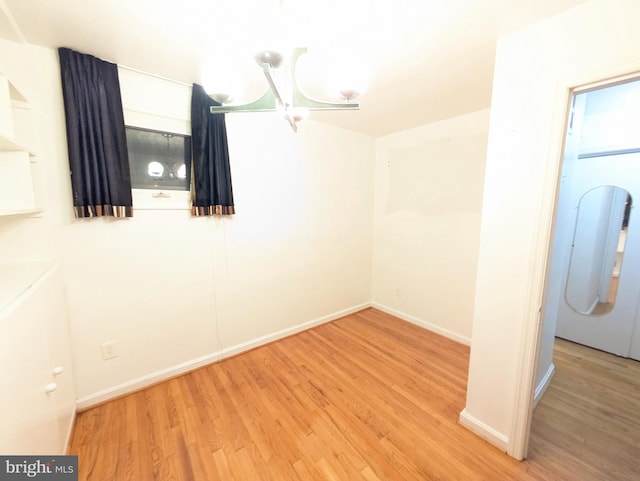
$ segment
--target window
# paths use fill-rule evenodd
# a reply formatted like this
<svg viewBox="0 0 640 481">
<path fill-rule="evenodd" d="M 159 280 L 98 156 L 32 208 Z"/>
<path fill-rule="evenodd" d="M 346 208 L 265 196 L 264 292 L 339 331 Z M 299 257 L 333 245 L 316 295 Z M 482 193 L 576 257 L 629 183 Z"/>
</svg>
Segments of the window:
<svg viewBox="0 0 640 481">
<path fill-rule="evenodd" d="M 166 190 L 173 191 L 189 191 L 189 179 L 186 172 L 186 162 L 191 156 L 191 144 L 189 136 L 173 133 L 126 126 L 126 135 L 132 186 L 133 189 L 150 189 L 162 192 Z"/>
</svg>

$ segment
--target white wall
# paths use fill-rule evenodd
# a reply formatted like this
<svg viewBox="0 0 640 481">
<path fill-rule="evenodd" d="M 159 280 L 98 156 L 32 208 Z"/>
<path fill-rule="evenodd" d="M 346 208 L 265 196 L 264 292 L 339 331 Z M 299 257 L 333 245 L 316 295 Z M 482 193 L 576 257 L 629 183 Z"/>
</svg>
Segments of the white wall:
<svg viewBox="0 0 640 481">
<path fill-rule="evenodd" d="M 470 340 L 479 238 L 483 180 L 489 117 L 489 110 L 483 110 L 379 138 L 376 145 L 375 204 L 373 299 L 377 307 L 467 344 Z"/>
<path fill-rule="evenodd" d="M 526 436 L 526 423 L 535 368 L 534 359 L 548 250 L 568 99 L 572 87 L 640 70 L 640 31 L 636 25 L 640 14 L 640 3 L 634 0 L 594 0 L 498 41 L 483 204 L 480 248 L 466 407 L 461 416 L 462 422 L 517 458 L 523 455 Z"/>
<path fill-rule="evenodd" d="M 51 140 L 47 154 L 57 171 L 47 181 L 55 187 L 46 208 L 56 215 L 56 231 L 51 241 L 57 245 L 66 284 L 80 407 L 87 406 L 162 378 L 370 304 L 371 294 L 372 209 L 374 144 L 373 138 L 306 120 L 299 133 L 295 135 L 283 120 L 268 114 L 227 115 L 230 155 L 237 214 L 230 218 L 192 218 L 187 210 L 136 210 L 133 219 L 73 219 L 69 185 L 63 110 L 56 51 L 40 49 L 42 80 L 48 84 L 44 131 Z M 151 77 L 139 84 L 133 75 L 123 74 L 123 102 L 131 117 L 153 128 L 184 126 L 191 96 L 183 95 L 185 88 Z M 118 357 L 108 361 L 102 360 L 101 343 L 115 340 Z M 174 93 L 167 97 L 161 94 L 173 89 Z"/>
</svg>

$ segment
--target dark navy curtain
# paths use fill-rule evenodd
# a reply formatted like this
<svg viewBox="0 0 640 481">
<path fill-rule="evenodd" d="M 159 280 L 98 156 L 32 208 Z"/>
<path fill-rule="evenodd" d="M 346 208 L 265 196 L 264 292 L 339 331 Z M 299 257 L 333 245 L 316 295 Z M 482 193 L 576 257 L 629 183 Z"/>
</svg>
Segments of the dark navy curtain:
<svg viewBox="0 0 640 481">
<path fill-rule="evenodd" d="M 208 96 L 203 87 L 197 84 L 193 84 L 191 105 L 192 151 L 192 215 L 196 216 L 217 215 L 231 215 L 235 213 L 232 188 L 225 119 L 224 114 L 210 114 L 210 107 L 221 105 Z"/>
<path fill-rule="evenodd" d="M 67 133 L 67 141 L 75 215 L 79 218 L 103 216 L 131 217 L 133 213 L 129 163 L 117 65 L 67 48 L 59 48 L 59 54 Z"/>
</svg>

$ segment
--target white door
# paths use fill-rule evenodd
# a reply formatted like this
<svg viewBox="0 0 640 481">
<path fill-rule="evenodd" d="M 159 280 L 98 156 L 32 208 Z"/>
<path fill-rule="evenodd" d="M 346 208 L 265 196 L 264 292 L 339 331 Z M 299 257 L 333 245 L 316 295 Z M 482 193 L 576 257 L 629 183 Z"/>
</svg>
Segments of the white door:
<svg viewBox="0 0 640 481">
<path fill-rule="evenodd" d="M 565 228 L 573 234 L 566 237 L 570 242 L 566 247 L 563 292 L 558 311 L 556 336 L 624 357 L 640 358 L 640 334 L 635 333 L 640 306 L 640 211 L 634 207 L 640 200 L 640 152 L 576 159 L 563 201 L 568 203 Z"/>
</svg>

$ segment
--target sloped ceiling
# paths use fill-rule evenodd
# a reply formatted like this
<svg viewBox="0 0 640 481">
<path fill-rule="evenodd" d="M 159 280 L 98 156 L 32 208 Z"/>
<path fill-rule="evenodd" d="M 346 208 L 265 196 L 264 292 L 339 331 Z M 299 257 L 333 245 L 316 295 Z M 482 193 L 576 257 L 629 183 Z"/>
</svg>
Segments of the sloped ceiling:
<svg viewBox="0 0 640 481">
<path fill-rule="evenodd" d="M 490 107 L 495 46 L 497 38 L 585 2 L 577 0 L 225 0 L 0 0 L 0 37 L 54 48 L 65 46 L 129 67 L 186 83 L 201 82 L 203 64 L 217 58 L 216 66 L 223 72 L 229 56 L 246 59 L 242 66 L 247 83 L 238 100 L 253 101 L 266 86 L 260 70 L 253 62 L 249 53 L 284 42 L 291 46 L 307 46 L 310 52 L 300 61 L 299 82 L 309 95 L 324 100 L 335 101 L 326 90 L 323 79 L 328 71 L 340 71 L 337 61 L 343 56 L 367 72 L 367 87 L 358 100 L 361 105 L 360 111 L 313 112 L 311 118 L 373 136 L 378 136 Z"/>
</svg>

